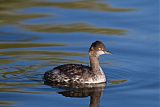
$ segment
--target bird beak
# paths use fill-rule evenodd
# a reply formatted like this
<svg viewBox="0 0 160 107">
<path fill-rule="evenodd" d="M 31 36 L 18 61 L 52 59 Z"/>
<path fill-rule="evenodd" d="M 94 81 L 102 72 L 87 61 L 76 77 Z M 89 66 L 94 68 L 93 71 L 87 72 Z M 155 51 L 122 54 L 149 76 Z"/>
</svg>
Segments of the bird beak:
<svg viewBox="0 0 160 107">
<path fill-rule="evenodd" d="M 104 51 L 105 54 L 112 54 L 112 53 L 108 51 Z"/>
</svg>

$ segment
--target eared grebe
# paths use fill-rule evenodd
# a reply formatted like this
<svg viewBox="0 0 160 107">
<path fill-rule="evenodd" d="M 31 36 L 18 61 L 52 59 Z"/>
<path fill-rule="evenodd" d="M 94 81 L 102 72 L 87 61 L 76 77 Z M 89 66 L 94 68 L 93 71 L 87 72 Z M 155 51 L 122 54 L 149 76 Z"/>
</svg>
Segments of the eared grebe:
<svg viewBox="0 0 160 107">
<path fill-rule="evenodd" d="M 44 78 L 45 82 L 53 83 L 58 84 L 69 84 L 67 85 L 76 84 L 81 84 L 90 83 L 88 84 L 95 83 L 102 83 L 106 82 L 106 80 L 105 75 L 100 66 L 99 62 L 98 57 L 103 54 L 111 54 L 111 53 L 107 51 L 104 44 L 100 41 L 95 41 L 97 42 L 92 43 L 91 48 L 90 46 L 89 52 L 90 66 L 83 65 L 79 64 L 67 64 L 58 66 L 49 71 L 48 71 L 44 74 Z"/>
</svg>

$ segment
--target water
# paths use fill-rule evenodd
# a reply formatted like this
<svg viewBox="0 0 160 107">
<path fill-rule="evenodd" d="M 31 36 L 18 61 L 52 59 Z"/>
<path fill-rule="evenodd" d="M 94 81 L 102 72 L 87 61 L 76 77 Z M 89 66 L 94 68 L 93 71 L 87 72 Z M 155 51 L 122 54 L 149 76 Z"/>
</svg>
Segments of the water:
<svg viewBox="0 0 160 107">
<path fill-rule="evenodd" d="M 159 58 L 158 49 L 159 36 L 158 21 L 158 0 L 150 1 L 152 0 L 136 0 L 132 1 L 124 0 L 122 1 L 112 0 L 48 0 L 44 1 L 40 0 L 0 0 L 0 106 L 5 107 L 45 107 L 90 107 L 97 107 L 98 103 L 102 107 L 157 107 L 160 105 L 159 100 L 159 87 L 159 67 L 158 62 Z M 102 40 L 113 54 L 100 57 L 101 65 L 108 79 L 108 83 L 106 87 L 82 90 L 67 90 L 49 86 L 43 84 L 42 75 L 43 77 L 44 72 L 60 64 L 73 63 L 88 64 L 88 49 L 91 43 L 97 40 Z M 90 98 L 92 103 L 90 104 Z"/>
</svg>

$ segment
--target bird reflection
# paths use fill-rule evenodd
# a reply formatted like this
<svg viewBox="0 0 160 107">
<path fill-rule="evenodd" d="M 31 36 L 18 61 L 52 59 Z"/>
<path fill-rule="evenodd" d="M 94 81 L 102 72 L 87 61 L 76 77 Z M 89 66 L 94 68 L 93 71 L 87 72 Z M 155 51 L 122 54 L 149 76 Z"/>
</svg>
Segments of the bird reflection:
<svg viewBox="0 0 160 107">
<path fill-rule="evenodd" d="M 78 98 L 89 97 L 90 97 L 90 103 L 89 107 L 99 107 L 100 101 L 101 96 L 106 85 L 106 83 L 96 84 L 89 84 L 73 85 L 69 87 L 66 85 L 61 86 L 58 84 L 54 84 L 46 83 L 44 84 L 49 85 L 53 87 L 57 87 L 65 89 L 65 91 L 58 92 L 58 94 L 60 94 L 66 97 Z"/>
</svg>

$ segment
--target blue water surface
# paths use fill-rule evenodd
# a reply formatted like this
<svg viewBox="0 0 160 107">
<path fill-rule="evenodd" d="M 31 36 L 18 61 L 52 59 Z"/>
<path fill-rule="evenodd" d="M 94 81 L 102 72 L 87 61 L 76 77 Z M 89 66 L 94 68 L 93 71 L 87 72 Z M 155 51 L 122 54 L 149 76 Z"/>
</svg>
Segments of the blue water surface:
<svg viewBox="0 0 160 107">
<path fill-rule="evenodd" d="M 150 1 L 152 0 L 135 0 L 131 1 L 127 0 L 65 0 L 19 0 L 2 0 L 0 3 L 0 97 L 0 106 L 5 107 L 56 107 L 99 107 L 125 107 L 160 107 L 160 93 L 160 87 L 159 82 L 160 78 L 159 69 L 159 31 L 158 0 Z M 81 91 L 76 92 L 68 91 L 60 88 L 44 85 L 43 80 L 43 73 L 58 65 L 69 63 L 76 63 L 89 65 L 88 52 L 91 43 L 97 40 L 103 41 L 108 50 L 112 52 L 112 55 L 105 55 L 100 57 L 100 62 L 108 81 L 107 85 L 101 89 L 90 89 L 84 91 L 86 96 L 80 97 Z M 97 102 L 91 101 L 95 98 Z"/>
</svg>

